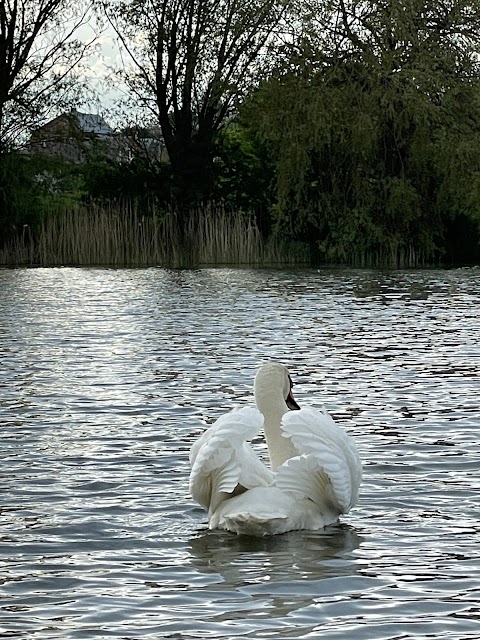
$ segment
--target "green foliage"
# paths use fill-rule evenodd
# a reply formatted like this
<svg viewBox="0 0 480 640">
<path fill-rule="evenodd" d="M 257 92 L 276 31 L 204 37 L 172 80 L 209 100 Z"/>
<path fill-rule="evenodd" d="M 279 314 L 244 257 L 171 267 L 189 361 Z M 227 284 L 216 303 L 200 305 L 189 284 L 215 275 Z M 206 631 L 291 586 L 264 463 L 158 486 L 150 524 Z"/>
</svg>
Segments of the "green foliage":
<svg viewBox="0 0 480 640">
<path fill-rule="evenodd" d="M 26 213 L 35 209 L 36 205 L 36 191 L 32 176 L 25 171 L 26 167 L 24 162 L 15 154 L 11 153 L 0 154 L 0 238 L 4 239 L 12 234 L 19 224 L 28 224 L 28 218 Z"/>
<path fill-rule="evenodd" d="M 81 168 L 85 187 L 88 197 L 101 200 L 128 199 L 134 199 L 138 202 L 149 203 L 153 198 L 160 202 L 169 203 L 171 199 L 172 181 L 169 163 L 153 163 L 137 158 L 128 163 L 120 163 L 98 160 L 91 160 Z"/>
<path fill-rule="evenodd" d="M 7 238 L 16 233 L 22 228 L 26 226 L 33 228 L 38 227 L 44 219 L 59 210 L 75 206 L 85 194 L 83 177 L 79 166 L 65 163 L 54 159 L 29 157 L 11 152 L 0 156 L 0 234 L 3 239 Z"/>
<path fill-rule="evenodd" d="M 214 200 L 223 202 L 234 210 L 240 209 L 256 213 L 259 224 L 265 230 L 270 226 L 269 219 L 269 209 L 274 193 L 274 166 L 266 150 L 252 136 L 252 132 L 244 127 L 240 119 L 227 127 L 224 131 L 214 159 L 215 177 L 213 192 L 212 196 Z"/>
<path fill-rule="evenodd" d="M 439 26 L 443 13 L 434 3 L 405 2 L 366 3 L 344 23 L 336 48 L 307 46 L 257 92 L 250 105 L 249 124 L 257 136 L 261 136 L 276 160 L 277 184 L 276 222 L 278 232 L 310 241 L 319 259 L 355 263 L 406 265 L 436 261 L 449 253 L 450 236 L 463 232 L 466 225 L 454 221 L 469 220 L 470 230 L 480 236 L 480 195 L 478 190 L 480 169 L 480 88 L 474 32 L 467 29 L 480 22 L 480 5 L 469 22 L 462 12 L 448 14 L 448 24 Z M 363 11 L 357 32 L 354 17 Z M 462 30 L 463 40 L 454 37 Z"/>
</svg>

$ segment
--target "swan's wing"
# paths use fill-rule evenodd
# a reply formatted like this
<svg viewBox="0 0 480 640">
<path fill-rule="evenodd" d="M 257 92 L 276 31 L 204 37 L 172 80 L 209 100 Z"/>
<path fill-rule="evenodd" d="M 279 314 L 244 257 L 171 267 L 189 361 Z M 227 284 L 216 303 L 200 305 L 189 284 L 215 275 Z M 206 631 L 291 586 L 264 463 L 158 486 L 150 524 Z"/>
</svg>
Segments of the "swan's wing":
<svg viewBox="0 0 480 640">
<path fill-rule="evenodd" d="M 299 411 L 291 411 L 284 415 L 282 422 L 283 436 L 289 438 L 300 455 L 285 462 L 277 471 L 277 486 L 284 490 L 299 493 L 311 499 L 321 510 L 326 509 L 339 514 L 348 512 L 358 499 L 358 492 L 362 474 L 362 466 L 354 442 L 332 419 L 325 410 L 318 411 L 308 407 Z"/>
<path fill-rule="evenodd" d="M 231 496 L 232 492 L 259 486 L 267 486 L 273 481 L 274 475 L 260 460 L 246 441 L 256 436 L 263 425 L 263 416 L 256 408 L 245 407 L 227 414 L 218 419 L 193 445 L 190 452 L 191 471 L 189 484 L 191 496 L 210 513 L 214 512 L 222 501 Z"/>
</svg>

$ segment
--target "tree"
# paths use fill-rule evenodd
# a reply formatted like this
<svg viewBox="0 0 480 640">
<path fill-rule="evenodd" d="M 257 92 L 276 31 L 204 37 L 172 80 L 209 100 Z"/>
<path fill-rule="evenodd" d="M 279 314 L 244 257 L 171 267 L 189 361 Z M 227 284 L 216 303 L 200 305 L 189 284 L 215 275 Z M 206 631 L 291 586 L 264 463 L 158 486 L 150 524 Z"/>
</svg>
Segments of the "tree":
<svg viewBox="0 0 480 640">
<path fill-rule="evenodd" d="M 53 106 L 58 107 L 62 102 L 62 96 L 74 83 L 72 73 L 80 62 L 91 43 L 83 43 L 73 38 L 74 34 L 87 19 L 90 2 L 76 2 L 73 10 L 70 0 L 1 0 L 0 5 L 0 232 L 12 225 L 16 199 L 19 194 L 13 192 L 14 187 L 9 175 L 16 172 L 16 159 L 9 152 L 25 139 L 26 133 L 34 124 L 39 124 Z"/>
<path fill-rule="evenodd" d="M 79 27 L 86 22 L 90 3 L 82 0 L 74 5 L 68 0 L 3 0 L 0 4 L 0 152 L 13 147 L 29 127 L 39 122 L 44 114 L 55 104 L 60 103 L 62 92 L 72 85 L 71 73 L 82 59 L 92 42 L 81 42 L 73 37 Z"/>
<path fill-rule="evenodd" d="M 258 93 L 252 122 L 272 144 L 277 160 L 279 223 L 311 240 L 325 258 L 335 260 L 383 262 L 394 264 L 412 264 L 435 258 L 445 239 L 448 218 L 454 213 L 480 221 L 480 200 L 477 187 L 480 168 L 480 70 L 477 56 L 480 49 L 480 3 L 461 0 L 424 0 L 364 2 L 341 0 L 329 4 L 332 12 L 318 23 L 314 9 L 318 3 L 311 0 L 303 6 L 308 15 L 302 41 L 297 41 L 288 64 Z"/>
<path fill-rule="evenodd" d="M 269 54 L 272 37 L 286 10 L 287 0 L 110 0 L 100 3 L 132 63 L 124 69 L 123 77 L 138 106 L 153 114 L 160 126 L 174 176 L 176 201 L 183 210 L 199 199 L 206 199 L 211 195 L 215 149 L 219 134 L 231 116 L 239 101 L 258 76 L 261 70 L 272 64 Z"/>
</svg>

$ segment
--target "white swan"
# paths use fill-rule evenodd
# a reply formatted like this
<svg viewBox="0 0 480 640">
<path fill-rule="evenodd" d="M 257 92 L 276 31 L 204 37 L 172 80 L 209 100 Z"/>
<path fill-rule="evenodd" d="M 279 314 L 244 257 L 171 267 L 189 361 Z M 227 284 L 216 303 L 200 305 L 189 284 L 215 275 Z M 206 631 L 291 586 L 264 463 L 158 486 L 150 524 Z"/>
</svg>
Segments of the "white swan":
<svg viewBox="0 0 480 640">
<path fill-rule="evenodd" d="M 319 529 L 335 522 L 357 502 L 362 468 L 354 442 L 332 419 L 325 410 L 319 411 L 310 408 L 300 409 L 293 398 L 291 378 L 287 369 L 279 363 L 267 363 L 260 368 L 255 378 L 255 397 L 257 408 L 247 407 L 233 411 L 219 418 L 193 445 L 190 452 L 190 492 L 193 498 L 207 510 L 210 529 L 224 529 L 240 534 L 260 536 L 277 534 L 300 529 Z M 247 442 L 258 434 L 263 425 L 271 462 L 271 470 L 264 465 Z"/>
</svg>

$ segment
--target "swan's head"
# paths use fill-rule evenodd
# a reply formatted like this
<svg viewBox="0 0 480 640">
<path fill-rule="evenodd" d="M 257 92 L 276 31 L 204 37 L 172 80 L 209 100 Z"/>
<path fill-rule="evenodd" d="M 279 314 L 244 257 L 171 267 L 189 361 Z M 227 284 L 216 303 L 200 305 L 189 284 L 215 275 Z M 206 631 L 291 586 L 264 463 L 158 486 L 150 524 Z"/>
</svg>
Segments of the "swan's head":
<svg viewBox="0 0 480 640">
<path fill-rule="evenodd" d="M 279 402 L 283 401 L 290 410 L 298 410 L 300 408 L 294 398 L 292 391 L 293 384 L 287 368 L 279 363 L 266 363 L 260 367 L 256 375 L 254 386 L 256 403 L 260 410 L 264 402 Z"/>
</svg>

